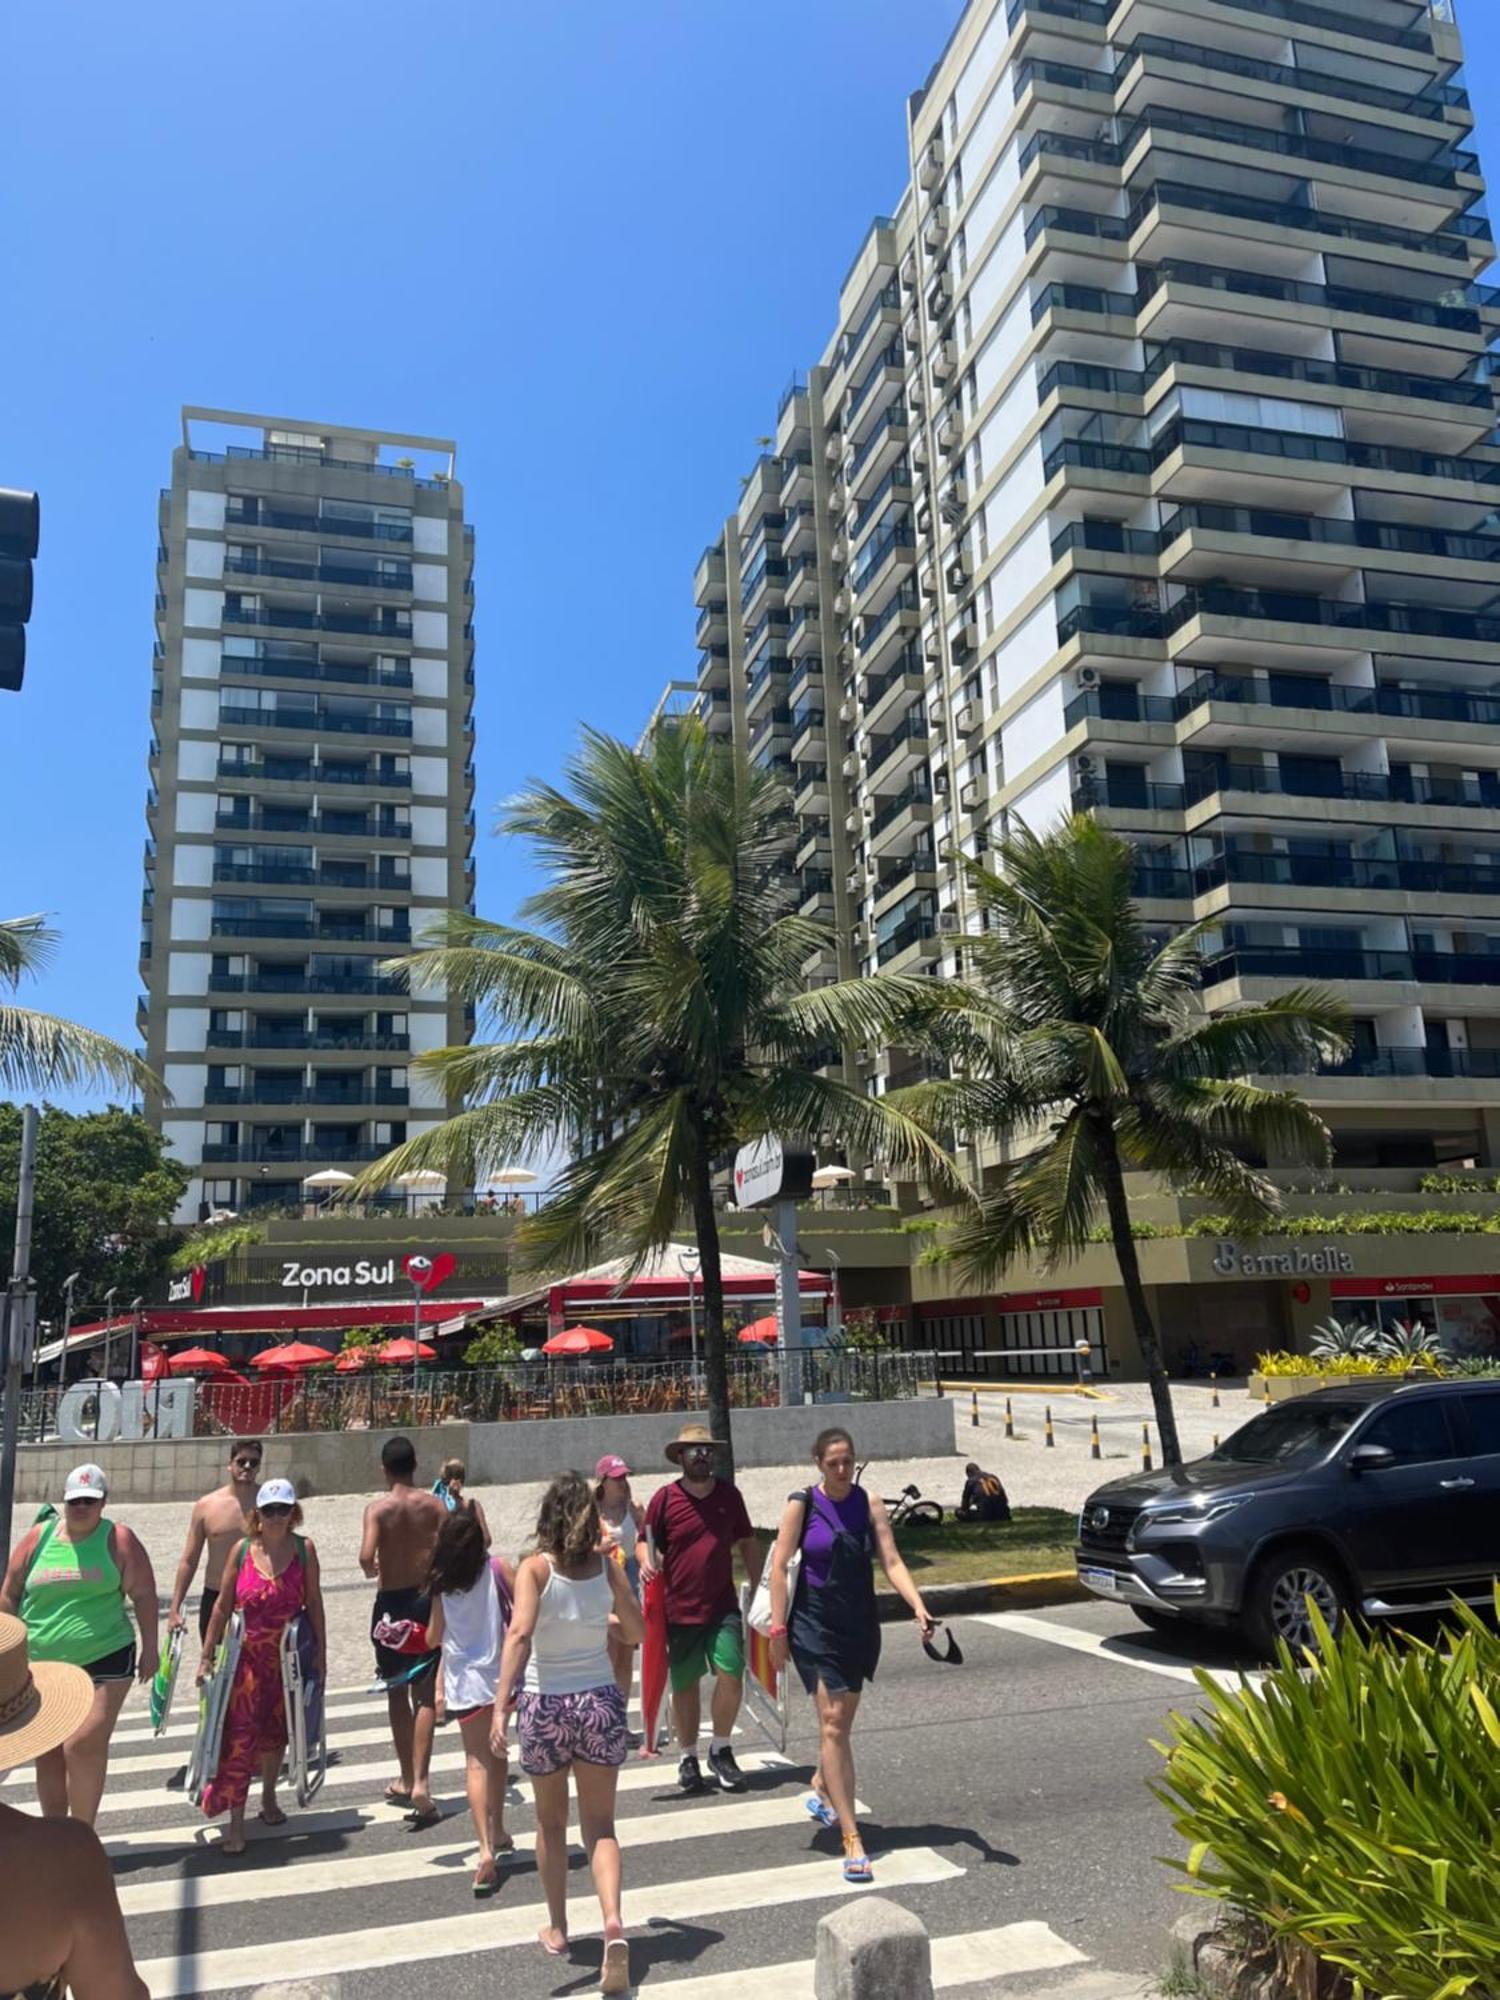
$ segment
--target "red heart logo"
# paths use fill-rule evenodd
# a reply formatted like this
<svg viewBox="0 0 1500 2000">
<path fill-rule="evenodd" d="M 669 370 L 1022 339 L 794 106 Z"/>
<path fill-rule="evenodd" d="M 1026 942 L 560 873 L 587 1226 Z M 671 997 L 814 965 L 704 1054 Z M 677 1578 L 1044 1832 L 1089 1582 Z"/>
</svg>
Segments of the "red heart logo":
<svg viewBox="0 0 1500 2000">
<path fill-rule="evenodd" d="M 402 1269 L 408 1278 L 419 1284 L 422 1291 L 431 1292 L 441 1285 L 457 1269 L 457 1260 L 453 1254 L 444 1252 L 432 1259 L 430 1271 L 421 1279 L 414 1279 L 410 1269 L 411 1257 L 403 1258 Z"/>
<path fill-rule="evenodd" d="M 201 1264 L 193 1267 L 191 1274 L 191 1294 L 194 1304 L 200 1303 L 203 1296 L 206 1279 L 206 1268 Z"/>
<path fill-rule="evenodd" d="M 742 1188 L 744 1179 L 744 1171 L 736 1168 L 734 1176 L 735 1182 L 737 1189 Z"/>
</svg>

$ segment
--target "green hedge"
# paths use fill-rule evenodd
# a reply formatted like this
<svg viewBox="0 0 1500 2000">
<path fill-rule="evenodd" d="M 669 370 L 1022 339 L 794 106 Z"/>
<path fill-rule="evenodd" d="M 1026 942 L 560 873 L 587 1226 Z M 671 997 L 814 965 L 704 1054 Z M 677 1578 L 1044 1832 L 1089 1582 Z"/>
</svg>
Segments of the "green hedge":
<svg viewBox="0 0 1500 2000">
<path fill-rule="evenodd" d="M 1207 1711 L 1173 1718 L 1164 1780 L 1155 1787 L 1190 1849 L 1181 1867 L 1191 1892 L 1224 1901 L 1279 1960 L 1289 1993 L 1318 1993 L 1317 1965 L 1346 1974 L 1350 1992 L 1377 2000 L 1477 2000 L 1500 1992 L 1500 1636 L 1466 1607 L 1454 1606 L 1459 1632 L 1433 1647 L 1404 1638 L 1367 1638 L 1351 1624 L 1335 1643 L 1321 1626 L 1319 1653 L 1300 1661 L 1286 1651 L 1260 1688 L 1227 1689 L 1199 1671 Z"/>
</svg>

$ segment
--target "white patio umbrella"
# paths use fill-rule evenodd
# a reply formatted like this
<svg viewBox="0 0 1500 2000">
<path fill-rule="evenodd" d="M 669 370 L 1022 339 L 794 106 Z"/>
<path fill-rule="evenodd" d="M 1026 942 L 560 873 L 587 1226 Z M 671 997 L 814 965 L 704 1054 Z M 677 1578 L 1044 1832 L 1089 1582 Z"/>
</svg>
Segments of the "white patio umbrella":
<svg viewBox="0 0 1500 2000">
<path fill-rule="evenodd" d="M 441 1171 L 417 1169 L 397 1177 L 397 1185 L 421 1189 L 441 1188 L 446 1186 L 446 1177 Z"/>
<path fill-rule="evenodd" d="M 495 1170 L 486 1177 L 486 1186 L 523 1185 L 533 1183 L 538 1176 L 531 1170 L 521 1167 L 506 1167 Z"/>
<path fill-rule="evenodd" d="M 336 1168 L 326 1168 L 304 1178 L 302 1185 L 306 1188 L 335 1188 L 353 1184 L 355 1177 L 351 1174 Z"/>
<path fill-rule="evenodd" d="M 816 1168 L 812 1178 L 812 1187 L 817 1188 L 827 1188 L 853 1181 L 855 1176 L 851 1170 L 841 1165 L 832 1164 Z"/>
</svg>

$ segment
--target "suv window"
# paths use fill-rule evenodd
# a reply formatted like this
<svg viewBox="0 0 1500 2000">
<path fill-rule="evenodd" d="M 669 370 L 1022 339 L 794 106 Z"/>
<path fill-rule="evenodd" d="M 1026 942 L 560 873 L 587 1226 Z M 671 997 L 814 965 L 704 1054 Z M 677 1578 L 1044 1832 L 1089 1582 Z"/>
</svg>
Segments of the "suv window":
<svg viewBox="0 0 1500 2000">
<path fill-rule="evenodd" d="M 1500 1392 L 1471 1392 L 1462 1396 L 1461 1400 L 1467 1419 L 1473 1456 L 1500 1455 Z"/>
<path fill-rule="evenodd" d="M 1435 1397 L 1397 1403 L 1380 1413 L 1359 1436 L 1358 1443 L 1380 1445 L 1392 1452 L 1398 1463 L 1420 1463 L 1447 1459 L 1456 1455 L 1445 1406 Z"/>
</svg>

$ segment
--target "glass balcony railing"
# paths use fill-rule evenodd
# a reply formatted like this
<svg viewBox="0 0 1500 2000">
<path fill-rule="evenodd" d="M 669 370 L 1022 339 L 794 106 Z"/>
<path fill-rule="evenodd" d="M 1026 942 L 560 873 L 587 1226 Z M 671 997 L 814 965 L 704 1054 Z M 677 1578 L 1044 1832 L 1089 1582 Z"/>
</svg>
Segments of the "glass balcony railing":
<svg viewBox="0 0 1500 2000">
<path fill-rule="evenodd" d="M 1442 402 L 1488 412 L 1493 409 L 1494 391 L 1487 381 L 1430 378 L 1389 370 L 1197 341 L 1175 340 L 1158 347 L 1144 370 L 1122 369 L 1071 360 L 1057 362 L 1047 369 L 1037 384 L 1039 403 L 1054 391 L 1074 388 L 1098 393 L 1138 397 L 1174 365 L 1219 370 L 1238 376 L 1257 375 L 1381 395 Z"/>
<path fill-rule="evenodd" d="M 1275 230 L 1287 229 L 1339 239 L 1405 249 L 1424 255 L 1440 255 L 1463 265 L 1467 274 L 1469 258 L 1467 233 L 1455 230 L 1426 232 L 1351 216 L 1294 202 L 1270 201 L 1211 187 L 1190 187 L 1174 182 L 1161 182 L 1140 195 L 1121 230 L 1127 240 L 1153 212 L 1170 207 L 1220 216 L 1263 222 Z"/>
<path fill-rule="evenodd" d="M 1202 676 L 1170 701 L 1174 719 L 1181 719 L 1209 703 L 1265 707 L 1304 708 L 1312 711 L 1431 721 L 1483 727 L 1500 726 L 1500 696 L 1462 690 L 1358 686 L 1283 675 L 1272 681 L 1211 675 Z"/>
<path fill-rule="evenodd" d="M 1344 36 L 1360 38 L 1404 49 L 1432 52 L 1432 36 L 1424 26 L 1397 26 L 1370 18 L 1368 9 L 1356 8 L 1352 11 L 1315 4 L 1315 0 L 1221 0 L 1221 4 L 1255 15 L 1324 29 Z M 1435 14 L 1435 6 L 1429 6 L 1427 11 Z M 1446 5 L 1448 0 L 1437 0 L 1437 4 Z"/>
<path fill-rule="evenodd" d="M 1046 59 L 1029 58 L 1015 65 L 1013 75 L 1013 98 L 1018 102 L 1026 89 L 1034 83 L 1043 83 L 1113 97 L 1116 84 L 1112 75 Z"/>
<path fill-rule="evenodd" d="M 1228 851 L 1191 870 L 1194 894 L 1237 883 L 1265 886 L 1500 897 L 1500 869 L 1489 865 L 1396 858 L 1387 860 L 1350 857 Z"/>
<path fill-rule="evenodd" d="M 1328 800 L 1494 810 L 1500 807 L 1500 774 L 1489 773 L 1475 777 L 1419 776 L 1406 771 L 1307 773 L 1261 765 L 1227 762 L 1189 775 L 1182 789 L 1185 804 L 1191 806 L 1217 794 L 1234 793 Z"/>
<path fill-rule="evenodd" d="M 1025 14 L 1056 17 L 1085 23 L 1102 28 L 1107 24 L 1112 8 L 1105 0 L 1010 0 L 1007 10 L 1007 26 L 1012 32 Z"/>
<path fill-rule="evenodd" d="M 1192 68 L 1272 83 L 1279 88 L 1336 97 L 1409 116 L 1443 122 L 1446 108 L 1468 106 L 1467 92 L 1452 86 L 1434 83 L 1414 93 L 1304 65 L 1294 66 L 1147 33 L 1126 46 L 1116 66 L 1112 82 L 1116 87 L 1132 67 L 1143 58 L 1153 57 L 1185 64 Z"/>
<path fill-rule="evenodd" d="M 352 733 L 409 738 L 413 734 L 411 717 L 386 717 L 298 707 L 294 709 L 241 708 L 231 703 L 222 703 L 219 713 L 220 725 L 231 727 L 286 729 L 320 733 Z"/>
<path fill-rule="evenodd" d="M 1203 985 L 1214 986 L 1229 980 L 1260 977 L 1304 981 L 1386 981 L 1487 986 L 1500 985 L 1500 955 L 1352 947 L 1287 946 L 1283 947 L 1236 946 L 1204 960 L 1202 970 Z"/>
<path fill-rule="evenodd" d="M 840 358 L 846 365 L 858 351 L 882 312 L 899 309 L 901 302 L 900 283 L 894 280 L 882 287 L 854 330 L 844 335 L 840 347 Z"/>
<path fill-rule="evenodd" d="M 1403 447 L 1369 444 L 1330 437 L 1192 419 L 1175 419 L 1160 432 L 1151 453 L 1142 455 L 1158 465 L 1179 448 L 1198 448 L 1240 454 L 1302 460 L 1481 485 L 1500 484 L 1500 461 L 1427 453 Z"/>
<path fill-rule="evenodd" d="M 347 1164 L 367 1163 L 378 1159 L 391 1150 L 391 1145 L 372 1142 L 341 1143 L 299 1139 L 280 1146 L 253 1141 L 204 1143 L 201 1152 L 202 1161 L 215 1164 L 242 1163 L 290 1164 L 308 1161 Z"/>
<path fill-rule="evenodd" d="M 290 862 L 242 863 L 215 860 L 212 872 L 214 882 L 227 883 L 254 883 L 312 885 L 316 879 L 313 865 Z"/>
<path fill-rule="evenodd" d="M 250 657 L 227 654 L 221 657 L 220 673 L 227 681 L 237 677 L 300 680 L 409 689 L 415 684 L 411 666 L 377 667 L 369 664 L 306 660 L 272 654 Z"/>
<path fill-rule="evenodd" d="M 1031 304 L 1031 323 L 1036 326 L 1049 311 L 1071 311 L 1134 320 L 1138 309 L 1137 299 L 1134 294 L 1112 292 L 1100 288 L 1069 283 L 1050 283 L 1042 288 Z"/>
<path fill-rule="evenodd" d="M 865 464 L 898 431 L 904 434 L 908 419 L 908 413 L 904 404 L 898 401 L 882 414 L 868 436 L 854 453 L 848 465 L 848 478 L 851 484 L 856 483 Z"/>
<path fill-rule="evenodd" d="M 919 706 L 909 712 L 895 728 L 869 745 L 866 766 L 866 782 L 871 785 L 878 784 L 881 772 L 892 759 L 909 745 L 919 748 L 927 743 L 930 732 L 925 710 Z"/>
<path fill-rule="evenodd" d="M 1317 285 L 1256 272 L 1238 271 L 1174 260 L 1159 266 L 1140 266 L 1136 309 L 1141 309 L 1167 285 L 1180 285 L 1238 296 L 1250 296 L 1317 308 L 1341 315 L 1388 318 L 1429 328 L 1471 332 L 1480 331 L 1479 306 L 1494 306 L 1500 297 L 1493 287 L 1469 285 L 1460 288 L 1470 303 L 1450 305 L 1341 287 Z"/>
<path fill-rule="evenodd" d="M 268 627 L 328 631 L 347 635 L 393 640 L 411 640 L 412 628 L 410 617 L 378 613 L 366 615 L 325 611 L 312 611 L 299 607 L 280 606 L 271 608 L 245 606 L 226 598 L 222 616 L 226 625 Z"/>
<path fill-rule="evenodd" d="M 240 1048 L 263 1051 L 277 1051 L 405 1053 L 410 1050 L 410 1035 L 406 1033 L 373 1033 L 362 1031 L 312 1030 L 304 1027 L 290 1030 L 209 1028 L 206 1039 L 207 1046 L 213 1048 Z"/>
<path fill-rule="evenodd" d="M 1386 147 L 1328 140 L 1155 105 L 1140 114 L 1124 128 L 1110 164 L 1122 164 L 1141 139 L 1163 133 L 1209 140 L 1218 143 L 1402 181 L 1409 185 L 1457 191 L 1459 174 L 1477 175 L 1480 170 L 1476 153 L 1449 144 L 1441 158 L 1424 160 L 1406 155 L 1396 143 L 1394 134 Z M 1374 124 L 1355 129 L 1377 142 L 1381 135 Z"/>
<path fill-rule="evenodd" d="M 914 645 L 908 645 L 886 671 L 878 675 L 865 675 L 862 693 L 862 705 L 866 713 L 873 710 L 891 687 L 904 678 L 915 677 L 920 679 L 923 673 L 924 665 L 920 649 Z"/>
<path fill-rule="evenodd" d="M 878 943 L 875 954 L 877 965 L 883 966 L 916 944 L 935 938 L 938 934 L 936 915 L 920 915 L 908 919 Z"/>
<path fill-rule="evenodd" d="M 377 588 L 410 591 L 414 585 L 411 566 L 387 571 L 374 566 L 349 563 L 299 561 L 283 557 L 260 555 L 255 557 L 232 556 L 225 558 L 225 573 L 231 575 L 263 576 L 291 580 L 303 580 L 357 588 Z"/>
<path fill-rule="evenodd" d="M 302 513 L 260 502 L 241 500 L 238 504 L 232 495 L 226 513 L 226 526 L 231 529 L 248 528 L 269 528 L 291 530 L 309 534 L 337 536 L 411 544 L 414 537 L 411 521 L 353 519 L 313 512 Z"/>
<path fill-rule="evenodd" d="M 910 789 L 894 797 L 878 810 L 870 822 L 869 833 L 872 838 L 877 836 L 909 810 L 930 811 L 933 803 L 933 796 L 930 790 L 923 786 Z"/>
<path fill-rule="evenodd" d="M 886 501 L 901 493 L 903 497 L 913 484 L 911 469 L 906 457 L 899 458 L 857 511 L 851 532 L 851 538 L 857 540 L 877 517 Z"/>
<path fill-rule="evenodd" d="M 1300 593 L 1242 589 L 1211 585 L 1184 589 L 1180 597 L 1161 614 L 1159 629 L 1168 636 L 1199 616 L 1267 622 L 1305 624 L 1338 631 L 1370 631 L 1391 635 L 1448 639 L 1464 644 L 1500 644 L 1500 617 L 1405 603 L 1329 601 Z"/>
<path fill-rule="evenodd" d="M 904 368 L 905 351 L 901 342 L 896 339 L 878 354 L 863 380 L 851 393 L 844 415 L 846 428 L 853 420 L 888 371 Z"/>
<path fill-rule="evenodd" d="M 852 586 L 857 593 L 864 590 L 897 551 L 915 548 L 915 532 L 908 512 L 882 530 L 872 534 L 870 539 L 860 548 L 851 572 Z"/>
<path fill-rule="evenodd" d="M 895 594 L 879 615 L 865 626 L 859 644 L 859 651 L 862 657 L 868 657 L 876 650 L 889 627 L 904 613 L 918 610 L 920 606 L 920 595 L 914 578 L 910 578 Z"/>
<path fill-rule="evenodd" d="M 1194 531 L 1214 532 L 1484 564 L 1500 563 L 1500 535 L 1452 532 L 1418 525 L 1378 521 L 1349 521 L 1330 517 L 1287 514 L 1272 510 L 1198 503 L 1180 507 L 1164 523 L 1158 535 L 1145 537 L 1164 551 L 1184 534 Z M 1085 546 L 1108 547 L 1102 540 Z M 1087 524 L 1104 529 L 1113 524 Z"/>
<path fill-rule="evenodd" d="M 1098 240 L 1122 243 L 1128 239 L 1130 224 L 1123 218 L 1084 210 L 1048 204 L 1038 208 L 1027 224 L 1024 234 L 1025 247 L 1030 248 L 1045 229 L 1086 236 Z"/>
<path fill-rule="evenodd" d="M 215 991 L 291 994 L 364 994 L 405 996 L 408 990 L 403 982 L 369 971 L 311 972 L 298 969 L 285 971 L 263 971 L 237 974 L 213 970 L 210 974 L 210 988 Z"/>
</svg>

